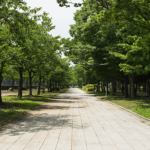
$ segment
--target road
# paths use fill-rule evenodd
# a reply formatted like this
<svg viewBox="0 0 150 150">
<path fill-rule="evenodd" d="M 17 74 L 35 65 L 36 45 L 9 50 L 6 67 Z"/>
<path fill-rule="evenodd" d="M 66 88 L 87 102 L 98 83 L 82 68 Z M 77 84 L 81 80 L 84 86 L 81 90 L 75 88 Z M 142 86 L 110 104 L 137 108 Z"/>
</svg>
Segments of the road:
<svg viewBox="0 0 150 150">
<path fill-rule="evenodd" d="M 150 150 L 150 126 L 147 125 L 147 123 L 141 123 L 142 119 L 139 117 L 121 108 L 101 99 L 97 98 L 93 95 L 88 94 L 76 88 L 71 88 L 65 93 L 61 94 L 47 102 L 38 108 L 31 111 L 29 113 L 25 118 L 19 119 L 8 125 L 3 127 L 0 131 L 0 150 L 55 150 Z"/>
</svg>

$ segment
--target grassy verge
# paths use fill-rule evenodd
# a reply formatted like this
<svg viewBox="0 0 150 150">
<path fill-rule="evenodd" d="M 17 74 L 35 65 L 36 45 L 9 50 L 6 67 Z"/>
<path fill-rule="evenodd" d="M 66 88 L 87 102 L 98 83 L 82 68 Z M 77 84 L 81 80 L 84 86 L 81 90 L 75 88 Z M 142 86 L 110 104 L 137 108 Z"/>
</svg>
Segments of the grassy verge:
<svg viewBox="0 0 150 150">
<path fill-rule="evenodd" d="M 54 91 L 51 93 L 50 93 L 46 91 L 44 92 L 46 93 L 42 93 L 41 91 L 41 95 L 37 95 L 37 92 L 33 92 L 33 96 L 28 96 L 27 93 L 23 94 L 23 96 L 20 100 L 17 95 L 13 95 L 5 96 L 2 97 L 3 101 L 3 105 L 1 106 L 0 107 L 0 127 L 15 119 L 20 116 L 24 114 L 28 111 L 32 109 L 36 106 L 38 106 L 48 101 L 52 98 L 61 93 L 66 92 L 64 91 L 69 90 L 66 88 L 64 89 L 59 90 L 61 91 Z"/>
<path fill-rule="evenodd" d="M 92 94 L 96 94 L 94 95 L 104 99 L 116 104 L 121 106 L 134 112 L 140 115 L 150 119 L 150 102 L 149 98 L 137 98 L 139 97 L 132 99 L 134 98 L 124 98 L 124 96 L 120 93 L 119 93 L 116 95 L 111 95 L 111 94 L 107 96 L 106 97 L 106 93 L 98 93 L 90 91 L 88 91 L 81 89 L 87 93 Z"/>
</svg>

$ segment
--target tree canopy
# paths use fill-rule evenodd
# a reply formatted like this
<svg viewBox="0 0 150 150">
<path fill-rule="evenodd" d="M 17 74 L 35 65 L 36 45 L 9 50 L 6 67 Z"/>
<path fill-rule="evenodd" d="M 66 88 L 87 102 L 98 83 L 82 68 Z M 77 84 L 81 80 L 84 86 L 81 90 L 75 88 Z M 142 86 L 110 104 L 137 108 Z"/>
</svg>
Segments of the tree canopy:
<svg viewBox="0 0 150 150">
<path fill-rule="evenodd" d="M 41 14 L 37 13 L 43 8 L 36 8 L 32 9 L 22 0 L 2 0 L 0 4 L 0 48 L 0 72 L 1 84 L 3 79 L 5 80 L 9 79 L 15 81 L 15 80 L 19 81 L 19 85 L 18 96 L 22 98 L 22 88 L 23 80 L 29 81 L 30 85 L 29 95 L 32 95 L 32 81 L 35 80 L 38 84 L 38 94 L 40 94 L 41 85 L 48 84 L 48 86 L 51 81 L 56 84 L 64 83 L 68 85 L 72 79 L 68 75 L 70 71 L 70 64 L 67 58 L 62 60 L 60 53 L 57 51 L 61 51 L 61 45 L 62 45 L 60 36 L 53 37 L 50 32 L 56 27 L 52 23 L 52 18 L 50 18 L 48 13 L 44 12 Z M 2 104 L 2 98 L 0 98 L 0 104 Z"/>
<path fill-rule="evenodd" d="M 91 69 L 95 77 L 95 81 L 111 82 L 116 81 L 120 81 L 123 83 L 127 76 L 129 76 L 130 88 L 130 96 L 135 98 L 135 81 L 138 76 L 149 76 L 149 51 L 149 19 L 149 1 L 134 1 L 126 0 L 128 1 L 118 0 L 95 0 L 93 1 L 89 0 L 85 0 L 82 4 L 81 9 L 76 11 L 74 15 L 75 24 L 70 26 L 70 34 L 72 37 L 72 39 L 64 39 L 64 49 L 65 53 L 74 63 L 82 65 L 85 69 Z M 67 1 L 61 1 L 61 0 L 57 2 L 63 5 L 62 6 L 68 5 L 70 3 Z"/>
</svg>

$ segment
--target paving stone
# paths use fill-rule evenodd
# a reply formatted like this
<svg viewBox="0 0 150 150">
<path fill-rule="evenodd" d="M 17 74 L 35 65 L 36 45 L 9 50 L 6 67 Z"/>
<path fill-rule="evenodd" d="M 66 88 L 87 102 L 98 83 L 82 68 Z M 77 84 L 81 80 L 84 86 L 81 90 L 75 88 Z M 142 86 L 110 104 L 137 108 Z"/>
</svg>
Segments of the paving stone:
<svg viewBox="0 0 150 150">
<path fill-rule="evenodd" d="M 148 122 L 144 124 L 141 123 L 141 118 L 135 115 L 107 102 L 97 98 L 80 90 L 75 88 L 71 88 L 68 92 L 60 94 L 55 98 L 51 99 L 53 102 L 47 102 L 43 104 L 39 110 L 31 111 L 29 117 L 19 121 L 9 124 L 9 126 L 1 129 L 0 134 L 0 150 L 66 150 L 146 150 L 150 149 L 150 127 Z"/>
<path fill-rule="evenodd" d="M 56 150 L 56 145 L 51 145 L 49 144 L 45 145 L 45 144 L 41 146 L 40 150 Z"/>
<path fill-rule="evenodd" d="M 115 146 L 102 146 L 103 150 L 117 150 L 119 149 Z"/>
</svg>

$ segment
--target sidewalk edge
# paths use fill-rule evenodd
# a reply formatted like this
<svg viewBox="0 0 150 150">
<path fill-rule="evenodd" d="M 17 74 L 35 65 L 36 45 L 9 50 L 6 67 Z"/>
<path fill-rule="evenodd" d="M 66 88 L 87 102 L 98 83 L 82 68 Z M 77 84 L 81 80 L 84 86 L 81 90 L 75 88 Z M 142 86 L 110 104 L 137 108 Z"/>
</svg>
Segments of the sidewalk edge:
<svg viewBox="0 0 150 150">
<path fill-rule="evenodd" d="M 97 96 L 97 98 L 101 99 L 108 102 L 109 103 L 116 106 L 121 108 L 124 109 L 124 110 L 129 112 L 137 116 L 150 122 L 150 119 L 147 118 L 136 113 L 121 106 L 111 102 L 107 100 L 103 99 L 102 98 Z"/>
</svg>

